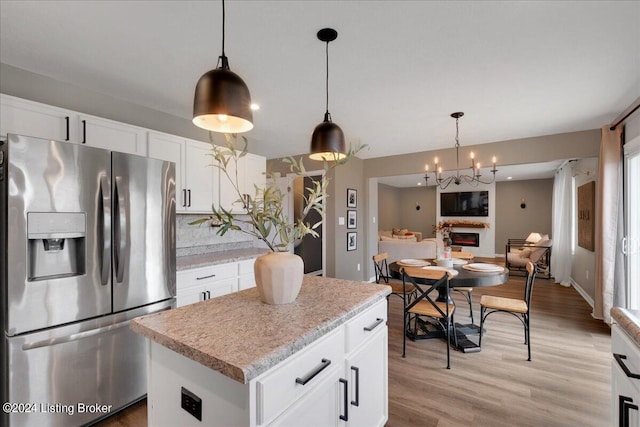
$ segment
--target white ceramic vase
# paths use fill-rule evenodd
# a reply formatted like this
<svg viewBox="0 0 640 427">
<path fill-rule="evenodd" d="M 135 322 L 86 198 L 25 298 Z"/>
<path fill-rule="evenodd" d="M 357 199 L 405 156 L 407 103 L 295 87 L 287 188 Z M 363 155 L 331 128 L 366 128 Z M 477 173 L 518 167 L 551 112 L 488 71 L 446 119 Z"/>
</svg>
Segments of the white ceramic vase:
<svg viewBox="0 0 640 427">
<path fill-rule="evenodd" d="M 276 305 L 292 303 L 296 298 L 300 290 L 303 279 L 304 267 L 302 258 L 297 255 L 286 252 L 270 252 L 257 258 L 254 265 L 254 272 L 257 289 L 258 289 L 261 299 L 264 303 Z"/>
</svg>

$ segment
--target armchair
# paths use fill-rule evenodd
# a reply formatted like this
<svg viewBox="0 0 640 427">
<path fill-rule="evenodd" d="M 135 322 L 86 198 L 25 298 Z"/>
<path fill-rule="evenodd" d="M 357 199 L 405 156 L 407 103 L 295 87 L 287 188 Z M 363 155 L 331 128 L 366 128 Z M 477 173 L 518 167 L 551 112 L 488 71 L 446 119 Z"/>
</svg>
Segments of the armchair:
<svg viewBox="0 0 640 427">
<path fill-rule="evenodd" d="M 536 243 L 532 243 L 524 239 L 509 239 L 506 246 L 505 265 L 511 272 L 516 271 L 523 271 L 526 275 L 526 267 L 529 262 L 534 263 L 540 278 L 551 279 L 551 264 L 550 264 L 552 245 L 552 240 L 548 239 L 541 240 Z"/>
</svg>

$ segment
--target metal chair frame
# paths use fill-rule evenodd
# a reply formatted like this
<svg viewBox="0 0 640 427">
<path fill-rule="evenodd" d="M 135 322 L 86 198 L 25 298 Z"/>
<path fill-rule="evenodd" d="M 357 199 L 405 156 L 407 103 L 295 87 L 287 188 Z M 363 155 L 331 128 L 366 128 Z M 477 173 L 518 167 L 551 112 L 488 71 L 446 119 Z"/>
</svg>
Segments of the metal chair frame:
<svg viewBox="0 0 640 427">
<path fill-rule="evenodd" d="M 450 354 L 451 338 L 452 332 L 457 347 L 457 336 L 455 328 L 454 311 L 449 311 L 449 304 L 445 303 L 446 310 L 444 311 L 437 305 L 435 300 L 430 297 L 430 294 L 434 292 L 437 294 L 439 289 L 444 287 L 446 296 L 445 301 L 449 301 L 449 278 L 447 272 L 442 272 L 442 276 L 438 279 L 429 280 L 429 284 L 419 284 L 412 275 L 411 277 L 412 268 L 402 268 L 403 284 L 403 289 L 406 289 L 407 281 L 411 282 L 415 290 L 415 297 L 405 302 L 404 315 L 403 348 L 402 358 L 406 357 L 406 342 L 407 334 L 411 332 L 411 321 L 413 317 L 414 323 L 412 341 L 416 340 L 418 329 L 417 323 L 419 316 L 425 316 L 435 320 L 437 326 L 443 330 L 447 344 L 447 364 L 446 368 L 450 370 Z M 442 317 L 441 318 L 412 313 L 409 311 L 421 301 L 428 301 Z"/>
<path fill-rule="evenodd" d="M 518 313 L 507 310 L 493 309 L 489 309 L 488 312 L 486 307 L 481 305 L 481 314 L 480 333 L 478 346 L 481 347 L 483 332 L 483 326 L 486 319 L 491 313 L 501 312 L 510 314 L 517 318 L 523 324 L 525 336 L 525 340 L 524 344 L 527 345 L 528 353 L 528 361 L 531 361 L 530 328 L 530 322 L 531 300 L 532 292 L 535 279 L 538 270 L 533 263 L 529 262 L 526 267 L 527 275 L 525 284 L 524 297 L 527 307 L 526 313 Z"/>
<path fill-rule="evenodd" d="M 461 290 L 454 288 L 450 289 L 452 290 L 459 293 L 464 296 L 469 306 L 469 316 L 471 320 L 471 323 L 474 324 L 474 318 L 472 304 L 472 293 L 471 291 Z"/>
</svg>

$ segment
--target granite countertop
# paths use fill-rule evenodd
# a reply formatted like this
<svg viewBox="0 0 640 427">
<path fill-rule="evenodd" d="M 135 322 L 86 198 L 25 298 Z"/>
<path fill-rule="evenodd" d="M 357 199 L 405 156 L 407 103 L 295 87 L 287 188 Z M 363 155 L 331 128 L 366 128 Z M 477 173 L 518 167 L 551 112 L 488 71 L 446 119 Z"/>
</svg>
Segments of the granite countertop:
<svg viewBox="0 0 640 427">
<path fill-rule="evenodd" d="M 287 305 L 270 305 L 262 303 L 256 288 L 246 290 L 175 309 L 134 319 L 131 323 L 132 330 L 184 356 L 219 372 L 241 383 L 246 383 L 334 329 L 390 293 L 390 286 L 314 276 L 304 276 L 302 288 L 295 302 Z"/>
<path fill-rule="evenodd" d="M 634 341 L 640 347 L 640 310 L 633 310 L 617 307 L 613 307 L 610 312 L 611 316 L 615 321 Z"/>
<path fill-rule="evenodd" d="M 240 261 L 249 259 L 256 258 L 269 252 L 267 249 L 253 248 L 248 248 L 246 249 L 239 249 L 201 254 L 176 257 L 176 269 L 177 271 L 213 265 Z"/>
</svg>

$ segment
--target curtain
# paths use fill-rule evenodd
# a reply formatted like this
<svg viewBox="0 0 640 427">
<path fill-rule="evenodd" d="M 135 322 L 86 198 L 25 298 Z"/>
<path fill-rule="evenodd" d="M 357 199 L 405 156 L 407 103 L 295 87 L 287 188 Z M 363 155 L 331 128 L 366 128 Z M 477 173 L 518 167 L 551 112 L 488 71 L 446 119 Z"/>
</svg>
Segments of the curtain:
<svg viewBox="0 0 640 427">
<path fill-rule="evenodd" d="M 603 319 L 607 323 L 611 323 L 610 310 L 615 305 L 625 306 L 625 296 L 624 273 L 623 260 L 618 238 L 622 233 L 623 223 L 621 219 L 623 214 L 622 207 L 622 160 L 622 126 L 618 126 L 614 131 L 609 130 L 609 126 L 603 126 L 599 160 L 598 181 L 599 186 L 596 197 L 595 268 L 595 300 L 593 317 Z"/>
<path fill-rule="evenodd" d="M 570 164 L 567 163 L 556 172 L 554 180 L 552 206 L 553 215 L 552 226 L 552 233 L 551 237 L 553 241 L 552 247 L 551 270 L 556 282 L 564 286 L 570 286 L 572 263 L 571 243 L 572 233 L 572 188 L 573 184 L 572 177 L 572 169 Z"/>
</svg>

